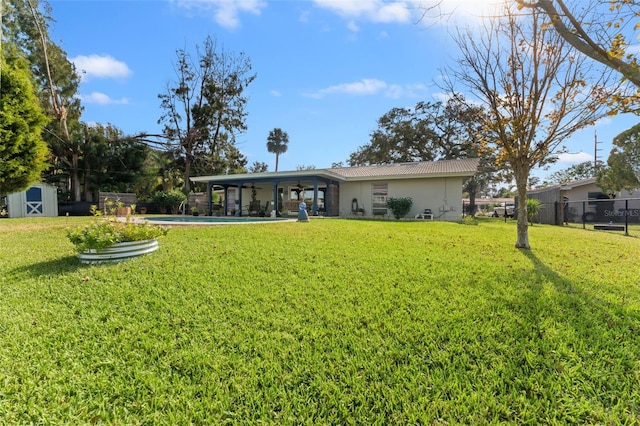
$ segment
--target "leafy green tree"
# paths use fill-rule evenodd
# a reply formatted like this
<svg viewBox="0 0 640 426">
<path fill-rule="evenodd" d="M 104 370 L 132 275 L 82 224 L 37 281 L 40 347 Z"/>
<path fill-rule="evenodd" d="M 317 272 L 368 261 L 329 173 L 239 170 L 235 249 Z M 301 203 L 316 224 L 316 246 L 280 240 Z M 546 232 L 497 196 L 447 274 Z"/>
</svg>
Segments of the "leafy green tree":
<svg viewBox="0 0 640 426">
<path fill-rule="evenodd" d="M 277 173 L 279 162 L 279 156 L 287 151 L 288 147 L 289 139 L 288 133 L 279 128 L 275 128 L 270 131 L 267 140 L 267 151 L 276 155 L 276 159 L 275 170 Z"/>
<path fill-rule="evenodd" d="M 267 172 L 268 170 L 268 164 L 264 162 L 253 161 L 255 162 L 248 169 L 249 173 L 256 173 Z"/>
<path fill-rule="evenodd" d="M 596 180 L 596 184 L 604 191 L 608 193 L 616 193 L 624 190 L 631 191 L 640 188 L 640 123 L 616 136 L 613 140 L 613 147 L 607 161 L 607 166 L 599 170 Z"/>
<path fill-rule="evenodd" d="M 555 152 L 563 141 L 577 130 L 593 123 L 607 112 L 606 101 L 610 93 L 606 74 L 592 73 L 583 56 L 572 50 L 560 36 L 546 25 L 545 16 L 531 10 L 530 19 L 524 19 L 507 5 L 503 16 L 489 21 L 480 34 L 469 31 L 457 33 L 456 41 L 460 51 L 460 59 L 449 69 L 452 79 L 463 84 L 486 106 L 486 118 L 483 122 L 486 132 L 493 137 L 485 142 L 495 151 L 497 164 L 510 169 L 513 173 L 519 199 L 525 200 L 531 169 L 553 162 Z M 518 203 L 516 248 L 530 249 L 525 203 Z"/>
<path fill-rule="evenodd" d="M 47 117 L 40 107 L 30 76 L 27 63 L 24 59 L 20 58 L 14 48 L 9 54 L 7 46 L 0 60 L 0 126 L 0 194 L 6 194 L 22 190 L 41 180 L 41 172 L 48 167 L 48 153 L 47 146 L 41 136 L 42 130 L 47 121 Z"/>
<path fill-rule="evenodd" d="M 163 113 L 158 122 L 164 124 L 162 142 L 157 142 L 173 152 L 181 161 L 184 173 L 184 190 L 189 193 L 193 168 L 199 158 L 206 158 L 204 169 L 209 169 L 209 173 L 222 174 L 230 170 L 244 169 L 246 161 L 235 146 L 235 134 L 246 130 L 246 115 L 245 108 L 247 101 L 244 90 L 257 76 L 251 73 L 251 61 L 242 53 L 235 55 L 217 47 L 215 40 L 209 36 L 205 40 L 201 50 L 197 45 L 195 58 L 184 49 L 177 50 L 177 61 L 175 65 L 177 79 L 168 86 L 165 92 L 158 95 Z M 154 135 L 140 135 L 145 138 Z"/>
<path fill-rule="evenodd" d="M 50 118 L 43 135 L 51 151 L 53 167 L 50 174 L 65 174 L 70 182 L 70 189 L 74 200 L 79 201 L 81 197 L 80 167 L 82 128 L 79 121 L 82 110 L 77 94 L 80 78 L 73 65 L 68 59 L 65 51 L 59 46 L 51 41 L 48 32 L 49 25 L 52 21 L 50 4 L 45 0 L 2 0 L 2 43 L 14 43 L 24 54 L 29 63 L 41 104 Z M 49 176 L 48 180 L 55 181 L 55 176 Z"/>
<path fill-rule="evenodd" d="M 150 152 L 150 148 L 134 138 L 125 136 L 121 130 L 112 125 L 102 125 L 98 124 L 92 126 L 84 125 L 83 155 L 81 156 L 83 184 L 85 192 L 84 200 L 89 201 L 97 200 L 97 191 L 134 192 L 137 180 L 143 178 L 145 161 Z"/>
</svg>

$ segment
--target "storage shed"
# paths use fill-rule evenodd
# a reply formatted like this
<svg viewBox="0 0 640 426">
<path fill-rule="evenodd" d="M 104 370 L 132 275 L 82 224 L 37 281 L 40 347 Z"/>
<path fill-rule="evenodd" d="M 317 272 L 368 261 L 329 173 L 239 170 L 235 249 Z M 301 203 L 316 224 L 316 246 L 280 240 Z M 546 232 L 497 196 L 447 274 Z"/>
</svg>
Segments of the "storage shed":
<svg viewBox="0 0 640 426">
<path fill-rule="evenodd" d="M 7 198 L 8 216 L 12 218 L 25 217 L 54 217 L 58 216 L 58 206 L 57 191 L 56 187 L 45 183 L 40 183 L 34 185 L 25 191 L 9 194 Z"/>
</svg>

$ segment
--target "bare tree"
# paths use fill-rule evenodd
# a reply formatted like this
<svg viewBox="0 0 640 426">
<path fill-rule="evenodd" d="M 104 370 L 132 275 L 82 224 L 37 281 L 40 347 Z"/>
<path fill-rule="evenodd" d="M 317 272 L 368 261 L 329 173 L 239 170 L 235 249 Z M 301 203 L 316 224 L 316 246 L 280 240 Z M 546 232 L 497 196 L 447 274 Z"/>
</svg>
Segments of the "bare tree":
<svg viewBox="0 0 640 426">
<path fill-rule="evenodd" d="M 251 62 L 243 54 L 233 55 L 223 50 L 218 50 L 214 39 L 207 37 L 202 50 L 197 49 L 197 56 L 194 60 L 190 54 L 182 49 L 177 51 L 177 59 L 176 68 L 177 80 L 169 84 L 165 92 L 158 95 L 164 112 L 158 123 L 165 123 L 162 138 L 168 141 L 167 147 L 182 157 L 185 180 L 185 192 L 189 192 L 190 188 L 189 178 L 195 161 L 199 158 L 209 157 L 209 163 L 218 164 L 229 153 L 236 154 L 235 141 L 235 133 L 246 130 L 246 117 L 245 106 L 248 100 L 243 94 L 244 89 L 255 79 L 256 75 L 251 73 Z M 141 135 L 142 138 L 157 135 Z"/>
<path fill-rule="evenodd" d="M 526 205 L 526 190 L 531 169 L 553 161 L 562 141 L 577 130 L 589 125 L 607 113 L 605 108 L 607 73 L 591 74 L 583 56 L 578 54 L 554 31 L 544 24 L 544 16 L 534 9 L 530 10 L 530 20 L 517 15 L 507 3 L 503 17 L 488 22 L 480 34 L 460 31 L 455 38 L 461 53 L 456 66 L 449 69 L 454 79 L 463 83 L 486 107 L 487 116 L 485 127 L 492 140 L 486 142 L 495 147 L 497 162 L 513 170 L 519 200 L 517 214 L 517 236 L 516 247 L 528 249 L 529 245 Z"/>
</svg>

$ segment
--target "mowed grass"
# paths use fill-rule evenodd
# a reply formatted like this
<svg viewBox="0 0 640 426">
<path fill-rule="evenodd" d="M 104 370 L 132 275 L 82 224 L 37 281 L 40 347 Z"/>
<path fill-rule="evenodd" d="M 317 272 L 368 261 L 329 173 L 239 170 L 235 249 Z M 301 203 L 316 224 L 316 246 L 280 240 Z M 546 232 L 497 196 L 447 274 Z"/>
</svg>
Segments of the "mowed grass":
<svg viewBox="0 0 640 426">
<path fill-rule="evenodd" d="M 640 414 L 640 239 L 623 235 L 540 225 L 530 227 L 531 251 L 515 250 L 515 224 L 486 220 L 477 226 L 432 222 L 384 222 L 320 219 L 304 223 L 173 228 L 156 253 L 126 263 L 81 267 L 63 230 L 88 218 L 0 220 L 0 424 L 363 424 L 637 424 Z"/>
</svg>

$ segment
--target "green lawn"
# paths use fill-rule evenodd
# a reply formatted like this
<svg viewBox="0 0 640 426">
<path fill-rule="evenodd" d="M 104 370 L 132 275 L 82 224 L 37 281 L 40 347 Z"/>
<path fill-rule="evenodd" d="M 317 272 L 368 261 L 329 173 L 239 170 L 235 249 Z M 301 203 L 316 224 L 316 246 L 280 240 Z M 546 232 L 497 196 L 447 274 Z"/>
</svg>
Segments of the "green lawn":
<svg viewBox="0 0 640 426">
<path fill-rule="evenodd" d="M 174 227 L 153 255 L 114 265 L 81 266 L 63 231 L 87 218 L 0 219 L 0 424 L 363 424 L 637 424 L 640 414 L 640 239 L 623 235 L 540 225 L 530 227 L 531 252 L 515 250 L 515 223 L 484 219 L 478 226 L 432 222 L 387 222 L 317 219 L 309 222 L 215 227 Z"/>
</svg>

